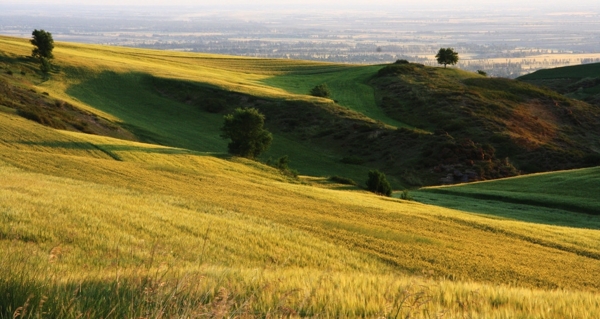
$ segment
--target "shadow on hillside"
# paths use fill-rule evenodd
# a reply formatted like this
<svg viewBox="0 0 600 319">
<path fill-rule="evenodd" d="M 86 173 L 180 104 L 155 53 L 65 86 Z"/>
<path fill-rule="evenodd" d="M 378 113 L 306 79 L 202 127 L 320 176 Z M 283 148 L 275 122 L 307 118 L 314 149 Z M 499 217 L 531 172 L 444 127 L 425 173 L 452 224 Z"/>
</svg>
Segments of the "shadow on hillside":
<svg viewBox="0 0 600 319">
<path fill-rule="evenodd" d="M 210 85 L 192 81 L 163 79 L 142 72 L 126 72 L 122 73 L 106 70 L 95 74 L 84 68 L 65 67 L 64 72 L 69 78 L 78 79 L 79 83 L 69 86 L 65 92 L 70 96 L 96 109 L 109 114 L 119 119 L 119 125 L 133 133 L 137 139 L 143 142 L 203 152 L 218 152 L 225 149 L 226 142 L 219 137 L 218 129 L 222 119 L 222 114 L 208 112 L 203 107 L 203 101 L 210 98 L 219 97 L 225 93 Z"/>
</svg>

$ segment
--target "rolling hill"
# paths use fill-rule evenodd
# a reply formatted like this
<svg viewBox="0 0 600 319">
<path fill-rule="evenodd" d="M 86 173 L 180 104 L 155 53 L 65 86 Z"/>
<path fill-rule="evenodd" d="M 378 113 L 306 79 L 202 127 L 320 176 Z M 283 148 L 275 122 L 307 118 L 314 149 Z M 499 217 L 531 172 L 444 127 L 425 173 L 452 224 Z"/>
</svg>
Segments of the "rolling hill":
<svg viewBox="0 0 600 319">
<path fill-rule="evenodd" d="M 266 125 L 275 135 L 273 148 L 262 157 L 262 161 L 289 155 L 292 167 L 304 174 L 322 176 L 340 175 L 362 182 L 369 170 L 375 168 L 385 172 L 397 188 L 503 177 L 524 173 L 593 166 L 599 163 L 598 108 L 519 81 L 485 78 L 476 74 L 453 69 L 431 68 L 414 64 L 382 66 L 356 66 L 299 61 L 251 59 L 225 56 L 62 44 L 57 49 L 56 70 L 48 81 L 41 82 L 34 62 L 28 59 L 29 44 L 21 39 L 1 38 L 4 51 L 0 57 L 6 69 L 13 72 L 12 81 L 26 88 L 34 83 L 38 92 L 50 94 L 49 106 L 56 103 L 86 111 L 107 125 L 117 127 L 112 133 L 134 140 L 213 153 L 224 152 L 226 142 L 219 137 L 221 117 L 237 107 L 255 107 L 266 115 Z M 329 84 L 333 100 L 307 96 L 310 88 L 321 83 Z M 103 135 L 112 132 L 92 124 Z"/>
<path fill-rule="evenodd" d="M 327 181 L 325 176 L 336 174 L 360 179 L 373 166 L 384 165 L 378 157 L 388 144 L 412 154 L 413 162 L 424 157 L 423 146 L 458 138 L 459 132 L 441 132 L 432 124 L 402 117 L 402 96 L 393 94 L 405 79 L 396 71 L 379 73 L 385 66 L 360 67 L 295 61 L 276 61 L 60 43 L 56 49 L 56 69 L 46 82 L 36 72 L 26 40 L 1 37 L 0 42 L 2 98 L 0 112 L 0 254 L 0 318 L 48 317 L 52 318 L 355 317 L 466 317 L 505 318 L 509 317 L 594 318 L 600 316 L 600 284 L 595 276 L 600 269 L 598 215 L 569 213 L 570 224 L 543 222 L 543 212 L 532 219 L 469 212 L 379 196 Z M 269 156 L 289 155 L 302 173 L 314 175 L 294 179 L 262 163 L 228 156 L 217 132 L 224 112 L 235 106 L 258 106 L 267 116 L 276 141 Z M 570 172 L 560 178 L 535 177 L 489 182 L 481 193 L 544 199 L 546 193 L 568 206 L 594 197 L 594 187 L 580 181 L 597 176 L 597 169 Z M 381 166 L 396 175 L 399 186 L 411 178 L 435 180 L 443 171 L 424 177 L 417 172 L 428 168 Z M 304 89 L 328 80 L 337 102 L 301 94 Z M 424 69 L 431 76 L 464 81 L 477 76 L 459 72 Z M 215 113 L 203 100 L 224 100 L 227 107 Z M 400 103 L 398 109 L 376 109 L 386 96 L 385 103 Z M 363 165 L 339 163 L 342 158 L 363 159 Z M 341 94 L 354 83 L 360 84 L 355 95 Z M 564 99 L 564 107 L 589 107 Z M 449 192 L 468 193 L 477 183 Z M 537 195 L 530 191 L 531 184 L 544 185 Z M 458 195 L 467 203 L 476 196 Z M 369 154 L 355 153 L 368 145 Z M 528 206 L 514 201 L 515 209 Z M 487 161 L 502 164 L 496 156 Z"/>
</svg>

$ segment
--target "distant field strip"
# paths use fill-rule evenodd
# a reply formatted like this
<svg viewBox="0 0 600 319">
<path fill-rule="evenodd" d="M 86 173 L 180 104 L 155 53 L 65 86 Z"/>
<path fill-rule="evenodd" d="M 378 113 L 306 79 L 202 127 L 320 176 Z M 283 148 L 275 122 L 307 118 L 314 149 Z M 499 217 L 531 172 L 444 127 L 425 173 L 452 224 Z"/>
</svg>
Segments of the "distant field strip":
<svg viewBox="0 0 600 319">
<path fill-rule="evenodd" d="M 579 213 L 583 213 L 596 215 L 600 214 L 600 198 L 597 193 L 600 182 L 600 167 L 561 172 L 545 173 L 493 181 L 446 187 L 433 187 L 423 188 L 424 191 L 468 197 L 478 199 L 486 199 L 512 203 L 531 205 L 566 210 Z"/>
</svg>

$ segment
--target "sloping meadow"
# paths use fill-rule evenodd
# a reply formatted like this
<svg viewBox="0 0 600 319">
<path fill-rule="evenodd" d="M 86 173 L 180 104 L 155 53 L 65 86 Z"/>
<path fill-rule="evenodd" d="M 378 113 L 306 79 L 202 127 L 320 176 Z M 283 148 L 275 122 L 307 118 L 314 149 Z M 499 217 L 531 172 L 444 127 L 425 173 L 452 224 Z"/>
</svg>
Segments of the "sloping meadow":
<svg viewBox="0 0 600 319">
<path fill-rule="evenodd" d="M 223 159 L 189 151 L 83 134 L 57 131 L 11 115 L 0 115 L 3 131 L 0 152 L 2 184 L 0 188 L 1 206 L 0 250 L 3 256 L 0 284 L 4 295 L 0 306 L 2 317 L 43 315 L 53 317 L 202 317 L 226 315 L 237 316 L 395 316 L 399 314 L 427 318 L 443 313 L 451 317 L 471 315 L 500 318 L 532 313 L 557 318 L 575 312 L 582 318 L 598 315 L 596 242 L 592 230 L 570 229 L 485 218 L 430 206 L 384 198 L 361 192 L 336 191 L 301 184 L 266 166 L 240 159 Z M 537 236 L 553 244 L 571 240 L 590 256 L 526 240 L 525 235 Z M 501 230 L 506 227 L 513 229 L 510 233 Z"/>
</svg>

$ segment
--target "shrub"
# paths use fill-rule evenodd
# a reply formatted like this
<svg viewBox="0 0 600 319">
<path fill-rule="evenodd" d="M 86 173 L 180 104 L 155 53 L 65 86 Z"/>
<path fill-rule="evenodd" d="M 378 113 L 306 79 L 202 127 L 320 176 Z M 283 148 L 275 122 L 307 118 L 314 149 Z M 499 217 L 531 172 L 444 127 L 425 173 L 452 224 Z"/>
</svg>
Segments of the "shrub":
<svg viewBox="0 0 600 319">
<path fill-rule="evenodd" d="M 386 177 L 384 173 L 380 172 L 377 170 L 373 170 L 368 172 L 368 179 L 366 183 L 368 190 L 377 194 L 388 196 L 391 196 L 392 190 L 391 186 Z"/>
<path fill-rule="evenodd" d="M 289 158 L 287 155 L 283 155 L 285 156 L 280 157 L 275 164 L 274 168 L 275 167 L 281 170 L 288 170 Z"/>
<path fill-rule="evenodd" d="M 341 184 L 350 185 L 356 186 L 357 184 L 355 181 L 349 178 L 339 176 L 335 175 L 336 176 L 330 176 L 328 180 L 333 182 Z"/>
<path fill-rule="evenodd" d="M 483 76 L 487 76 L 487 72 L 486 72 L 482 70 L 477 70 L 477 73 Z"/>
<path fill-rule="evenodd" d="M 396 60 L 394 64 L 409 64 L 409 61 L 408 61 L 404 59 L 399 59 L 397 60 Z"/>
<path fill-rule="evenodd" d="M 400 199 L 407 200 L 411 200 L 413 199 L 411 195 L 410 195 L 408 190 L 404 189 L 400 195 Z"/>
<path fill-rule="evenodd" d="M 331 95 L 331 93 L 327 85 L 328 84 L 320 84 L 311 89 L 310 94 L 314 96 L 319 97 L 329 98 Z"/>
</svg>

